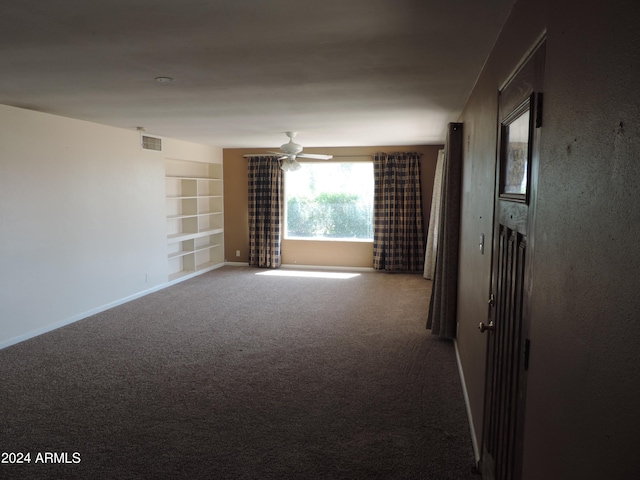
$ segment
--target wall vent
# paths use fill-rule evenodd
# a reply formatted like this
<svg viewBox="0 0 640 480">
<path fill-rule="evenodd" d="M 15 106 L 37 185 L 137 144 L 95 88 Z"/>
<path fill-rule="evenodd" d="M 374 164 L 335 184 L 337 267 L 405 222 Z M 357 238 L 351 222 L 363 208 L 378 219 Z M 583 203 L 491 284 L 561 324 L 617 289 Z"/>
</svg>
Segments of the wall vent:
<svg viewBox="0 0 640 480">
<path fill-rule="evenodd" d="M 141 141 L 142 149 L 147 150 L 158 151 L 162 151 L 162 138 L 160 137 L 153 136 L 146 134 L 141 134 Z"/>
</svg>

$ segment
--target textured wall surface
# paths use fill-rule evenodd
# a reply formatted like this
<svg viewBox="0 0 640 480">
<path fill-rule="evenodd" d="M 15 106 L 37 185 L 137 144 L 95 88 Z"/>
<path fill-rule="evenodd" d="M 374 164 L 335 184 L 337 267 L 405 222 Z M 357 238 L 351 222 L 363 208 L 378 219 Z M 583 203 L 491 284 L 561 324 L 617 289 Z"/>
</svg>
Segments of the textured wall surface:
<svg viewBox="0 0 640 480">
<path fill-rule="evenodd" d="M 547 36 L 544 93 L 545 97 L 535 229 L 531 315 L 531 366 L 528 377 L 524 453 L 524 479 L 624 479 L 640 477 L 640 461 L 636 451 L 640 441 L 640 367 L 636 357 L 640 347 L 640 302 L 636 284 L 640 274 L 640 124 L 640 97 L 636 94 L 640 53 L 639 5 L 630 1 L 609 5 L 598 2 L 520 0 L 509 19 L 462 116 L 468 141 L 465 163 L 458 344 L 477 434 L 481 436 L 486 339 L 476 333 L 478 319 L 485 318 L 491 260 L 477 254 L 477 236 L 491 225 L 484 215 L 491 215 L 490 203 L 495 154 L 497 90 L 539 35 L 546 31 Z"/>
<path fill-rule="evenodd" d="M 488 311 L 487 302 L 491 287 L 491 271 L 495 172 L 497 135 L 498 92 L 526 57 L 528 51 L 536 45 L 544 31 L 545 22 L 543 12 L 533 2 L 517 3 L 503 30 L 467 104 L 461 117 L 464 133 L 461 242 L 460 253 L 457 344 L 464 373 L 478 449 L 481 447 L 485 385 L 485 363 L 487 336 L 478 331 L 478 323 L 486 320 Z M 479 249 L 480 237 L 483 233 L 485 237 L 484 254 Z"/>
<path fill-rule="evenodd" d="M 524 478 L 636 478 L 640 477 L 640 458 L 636 449 L 640 443 L 640 368 L 637 357 L 640 346 L 640 297 L 637 292 L 637 282 L 640 277 L 640 98 L 637 93 L 640 51 L 639 5 L 633 2 L 607 6 L 593 2 L 550 2 L 544 130 L 542 141 L 536 236 L 531 335 L 532 344 L 524 464 L 532 470 Z"/>
</svg>

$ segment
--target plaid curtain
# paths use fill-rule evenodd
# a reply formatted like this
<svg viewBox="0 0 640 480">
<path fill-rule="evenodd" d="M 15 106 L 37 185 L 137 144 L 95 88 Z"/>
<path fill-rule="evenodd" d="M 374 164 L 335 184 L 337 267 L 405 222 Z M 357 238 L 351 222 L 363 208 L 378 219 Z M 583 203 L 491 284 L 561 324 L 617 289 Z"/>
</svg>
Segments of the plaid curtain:
<svg viewBox="0 0 640 480">
<path fill-rule="evenodd" d="M 274 157 L 250 157 L 248 161 L 248 189 L 249 203 L 248 207 L 249 221 L 249 265 L 268 268 L 278 268 L 281 264 L 281 239 L 283 208 L 283 174 L 278 158 Z"/>
<path fill-rule="evenodd" d="M 422 219 L 422 206 L 420 180 L 420 154 L 412 152 L 402 153 L 378 153 L 374 155 L 374 226 L 373 267 L 378 270 L 393 271 L 422 272 L 424 265 L 424 237 Z"/>
</svg>

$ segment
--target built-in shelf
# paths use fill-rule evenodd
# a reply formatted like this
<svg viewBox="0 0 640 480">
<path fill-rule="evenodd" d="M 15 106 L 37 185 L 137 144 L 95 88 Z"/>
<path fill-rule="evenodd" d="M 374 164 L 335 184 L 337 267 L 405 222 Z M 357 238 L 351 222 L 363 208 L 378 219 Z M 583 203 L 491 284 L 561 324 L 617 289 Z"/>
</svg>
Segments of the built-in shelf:
<svg viewBox="0 0 640 480">
<path fill-rule="evenodd" d="M 188 278 L 199 273 L 221 266 L 224 261 L 223 196 L 222 165 L 170 159 L 166 161 L 166 194 L 167 240 L 169 271 L 168 278 L 170 282 Z"/>
<path fill-rule="evenodd" d="M 171 215 L 167 216 L 167 219 L 179 219 L 184 218 L 195 217 L 198 215 L 196 214 L 186 214 L 184 215 Z"/>
</svg>

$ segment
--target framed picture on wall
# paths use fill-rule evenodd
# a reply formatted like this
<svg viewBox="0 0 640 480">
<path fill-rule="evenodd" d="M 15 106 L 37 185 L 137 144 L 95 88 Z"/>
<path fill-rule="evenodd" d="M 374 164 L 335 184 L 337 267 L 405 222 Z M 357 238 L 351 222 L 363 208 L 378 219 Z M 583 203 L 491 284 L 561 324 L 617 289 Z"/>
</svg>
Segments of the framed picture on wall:
<svg viewBox="0 0 640 480">
<path fill-rule="evenodd" d="M 530 145 L 532 129 L 531 99 L 528 99 L 501 123 L 501 148 L 500 197 L 520 202 L 526 202 L 528 198 L 528 186 L 530 173 L 529 169 L 530 161 Z"/>
</svg>

